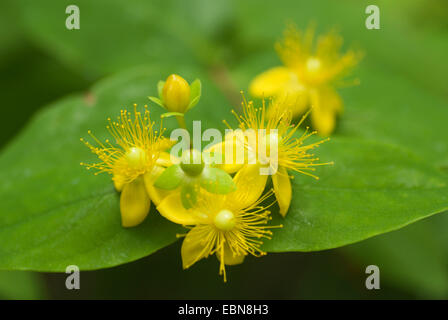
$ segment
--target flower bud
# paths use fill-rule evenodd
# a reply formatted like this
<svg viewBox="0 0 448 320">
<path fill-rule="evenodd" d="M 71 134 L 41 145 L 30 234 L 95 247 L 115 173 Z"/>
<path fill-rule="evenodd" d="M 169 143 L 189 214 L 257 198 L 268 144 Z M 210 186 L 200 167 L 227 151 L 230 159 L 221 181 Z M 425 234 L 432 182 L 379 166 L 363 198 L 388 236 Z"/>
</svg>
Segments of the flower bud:
<svg viewBox="0 0 448 320">
<path fill-rule="evenodd" d="M 163 87 L 162 95 L 164 106 L 171 112 L 177 112 L 184 113 L 188 107 L 190 103 L 190 87 L 186 80 L 180 76 L 175 74 L 171 74 L 167 79 Z"/>
</svg>

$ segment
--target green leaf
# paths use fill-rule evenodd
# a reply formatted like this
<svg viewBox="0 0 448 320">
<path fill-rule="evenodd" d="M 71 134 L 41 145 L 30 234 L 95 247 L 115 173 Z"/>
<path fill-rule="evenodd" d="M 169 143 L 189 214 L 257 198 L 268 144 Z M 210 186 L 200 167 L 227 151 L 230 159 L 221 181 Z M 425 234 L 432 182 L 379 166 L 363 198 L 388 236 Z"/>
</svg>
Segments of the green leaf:
<svg viewBox="0 0 448 320">
<path fill-rule="evenodd" d="M 169 69 L 160 64 L 137 68 L 101 82 L 89 93 L 94 97 L 94 103 L 77 94 L 55 103 L 36 115 L 24 132 L 16 138 L 0 156 L 0 167 L 9 169 L 0 171 L 0 191 L 2 198 L 0 205 L 0 268 L 47 271 L 64 271 L 67 265 L 76 264 L 83 270 L 109 267 L 135 260 L 152 253 L 176 240 L 176 235 L 183 229 L 164 219 L 153 209 L 144 223 L 135 228 L 127 229 L 120 226 L 119 196 L 114 190 L 110 176 L 103 174 L 97 176 L 79 166 L 79 162 L 91 162 L 97 160 L 79 140 L 90 128 L 99 139 L 110 137 L 106 129 L 107 117 L 115 117 L 123 106 L 144 105 L 148 95 L 154 95 L 156 88 L 147 83 L 156 83 Z M 316 150 L 322 161 L 336 161 L 334 166 L 319 167 L 316 173 L 321 177 L 320 181 L 298 174 L 293 181 L 293 199 L 289 213 L 284 220 L 273 210 L 274 224 L 283 224 L 284 228 L 275 230 L 273 240 L 265 242 L 267 251 L 307 251 L 328 249 L 363 240 L 375 235 L 394 230 L 448 208 L 447 176 L 417 158 L 405 149 L 372 141 L 336 137 Z M 204 87 L 203 104 L 219 106 L 215 108 L 194 108 L 187 116 L 187 120 L 201 119 L 203 128 L 223 128 L 222 119 L 231 119 L 226 99 L 202 71 L 185 67 L 177 71 L 187 77 L 201 77 Z M 157 122 L 162 110 L 155 108 L 151 110 L 152 119 Z M 167 135 L 176 125 L 167 121 L 168 128 Z"/>
<path fill-rule="evenodd" d="M 18 13 L 13 2 L 11 1 L 2 1 L 0 5 L 0 63 L 3 63 L 4 58 L 10 54 L 9 50 L 15 50 L 19 45 L 23 45 L 23 33 L 20 27 L 20 24 L 17 25 Z"/>
<path fill-rule="evenodd" d="M 336 138 L 320 146 L 318 154 L 323 161 L 333 160 L 336 164 L 318 168 L 316 174 L 321 178 L 317 180 L 296 173 L 292 181 L 293 191 L 293 199 L 285 220 L 274 213 L 273 224 L 284 224 L 283 228 L 274 231 L 273 239 L 266 242 L 264 249 L 268 251 L 313 251 L 334 248 L 359 241 L 376 235 L 398 229 L 421 219 L 448 209 L 448 176 L 418 159 L 407 150 L 385 144 L 355 139 Z"/>
<path fill-rule="evenodd" d="M 102 0 L 96 1 L 80 0 L 75 3 L 80 9 L 80 15 L 81 25 L 79 30 L 66 30 L 64 23 L 66 6 L 74 4 L 68 0 L 63 0 L 56 3 L 50 0 L 42 0 L 38 6 L 33 1 L 21 0 L 16 3 L 20 11 L 23 27 L 28 36 L 46 50 L 74 68 L 82 68 L 90 76 L 99 76 L 154 61 L 161 63 L 171 63 L 172 67 L 197 61 L 196 56 L 196 49 L 190 39 L 197 38 L 201 44 L 204 40 L 200 34 L 194 35 L 195 29 L 192 24 L 188 25 L 193 19 L 184 20 L 179 17 L 182 13 L 177 1 L 139 1 L 131 0 L 131 4 L 124 4 L 119 1 L 108 1 Z M 158 80 L 168 77 L 168 73 L 162 75 Z M 173 29 L 173 24 L 179 27 Z M 157 81 L 151 85 L 155 86 Z"/>
<path fill-rule="evenodd" d="M 230 175 L 223 170 L 218 168 L 210 167 L 206 166 L 203 171 L 201 175 L 201 187 L 212 193 L 219 194 L 226 194 L 235 191 L 236 186 L 232 179 Z"/>
<path fill-rule="evenodd" d="M 448 244 L 446 240 L 445 231 L 448 226 L 448 214 L 444 213 L 432 218 L 421 221 L 401 230 L 376 237 L 363 242 L 342 248 L 342 251 L 352 258 L 356 262 L 362 264 L 364 268 L 371 264 L 377 265 L 380 269 L 382 280 L 413 293 L 417 298 L 444 299 L 448 297 L 448 271 L 447 267 L 448 259 Z"/>
<path fill-rule="evenodd" d="M 199 101 L 200 100 L 202 87 L 201 82 L 199 79 L 195 79 L 190 86 L 190 94 L 191 100 L 189 105 L 186 111 L 190 110 L 191 109 L 196 106 Z"/>
<path fill-rule="evenodd" d="M 170 167 L 166 168 L 159 178 L 155 181 L 154 186 L 161 189 L 168 190 L 172 190 L 178 187 L 182 181 L 184 177 L 184 173 L 181 168 L 180 165 L 171 165 Z"/>
<path fill-rule="evenodd" d="M 41 299 L 45 298 L 44 285 L 43 280 L 39 274 L 30 272 L 20 271 L 0 271 L 0 299 L 18 299 L 22 300 Z"/>
<path fill-rule="evenodd" d="M 377 141 L 381 141 L 405 147 L 411 150 L 417 155 L 428 162 L 439 167 L 448 167 L 448 130 L 446 130 L 446 120 L 448 116 L 447 100 L 423 89 L 401 74 L 395 74 L 370 64 L 365 63 L 359 71 L 362 84 L 358 87 L 351 88 L 342 92 L 346 103 L 346 111 L 340 122 L 338 133 L 345 136 L 356 136 Z M 373 98 L 372 92 L 382 92 Z"/>
</svg>

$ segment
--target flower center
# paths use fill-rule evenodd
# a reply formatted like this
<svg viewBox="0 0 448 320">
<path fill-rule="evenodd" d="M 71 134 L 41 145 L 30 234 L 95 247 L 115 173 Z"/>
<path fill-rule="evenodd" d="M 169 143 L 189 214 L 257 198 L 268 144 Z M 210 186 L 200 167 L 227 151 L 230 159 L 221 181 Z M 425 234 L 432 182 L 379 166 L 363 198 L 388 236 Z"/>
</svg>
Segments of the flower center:
<svg viewBox="0 0 448 320">
<path fill-rule="evenodd" d="M 311 57 L 307 59 L 306 64 L 306 68 L 309 73 L 315 73 L 319 71 L 321 67 L 321 62 L 318 58 L 312 57 Z"/>
<path fill-rule="evenodd" d="M 223 231 L 229 231 L 233 229 L 235 227 L 236 223 L 234 214 L 230 211 L 225 209 L 223 210 L 222 210 L 215 216 L 214 221 L 215 226 L 219 229 Z"/>
<path fill-rule="evenodd" d="M 140 148 L 136 147 L 131 147 L 131 148 L 127 150 L 125 156 L 128 164 L 131 168 L 136 169 L 138 169 L 143 168 L 146 162 L 146 154 L 144 150 Z"/>
<path fill-rule="evenodd" d="M 205 165 L 203 160 L 202 159 L 202 154 L 198 151 L 193 149 L 185 152 L 182 156 L 181 162 L 180 165 L 183 171 L 187 174 L 191 176 L 196 176 L 202 173 L 203 170 Z"/>
</svg>

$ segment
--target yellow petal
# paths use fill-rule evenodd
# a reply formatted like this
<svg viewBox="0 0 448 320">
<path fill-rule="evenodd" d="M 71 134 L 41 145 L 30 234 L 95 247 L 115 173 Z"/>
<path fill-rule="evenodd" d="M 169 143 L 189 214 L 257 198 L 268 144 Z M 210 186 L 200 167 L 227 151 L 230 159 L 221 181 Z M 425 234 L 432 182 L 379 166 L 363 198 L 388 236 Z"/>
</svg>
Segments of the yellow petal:
<svg viewBox="0 0 448 320">
<path fill-rule="evenodd" d="M 292 195 L 292 191 L 290 179 L 286 169 L 283 167 L 279 167 L 276 174 L 272 176 L 272 180 L 275 194 L 280 210 L 280 214 L 285 217 L 288 211 L 290 204 Z"/>
<path fill-rule="evenodd" d="M 233 253 L 229 246 L 226 243 L 224 246 L 224 263 L 227 265 L 237 265 L 243 263 L 245 258 L 245 255 L 241 254 L 242 255 L 237 255 Z M 221 261 L 221 256 L 220 258 L 219 250 L 216 254 L 217 258 Z"/>
<path fill-rule="evenodd" d="M 336 90 L 329 86 L 325 86 L 325 87 L 319 89 L 319 93 L 321 97 L 323 105 L 328 107 L 330 109 L 335 111 L 335 113 L 341 113 L 343 110 L 343 105 L 342 100 L 340 96 L 337 92 Z"/>
<path fill-rule="evenodd" d="M 174 192 L 163 199 L 157 207 L 157 209 L 162 216 L 171 221 L 178 224 L 187 225 L 194 225 L 198 223 L 198 219 L 196 214 L 191 210 L 186 210 L 182 204 L 179 192 Z"/>
<path fill-rule="evenodd" d="M 177 141 L 176 140 L 172 140 L 168 138 L 162 137 L 160 137 L 154 146 L 155 148 L 156 149 L 160 151 L 164 151 L 170 148 L 174 145 L 175 145 Z"/>
<path fill-rule="evenodd" d="M 208 241 L 204 241 L 204 236 L 208 234 L 204 228 L 208 228 L 205 226 L 199 226 L 201 227 L 196 227 L 189 231 L 184 240 L 182 244 L 181 252 L 183 267 L 185 270 L 201 259 L 207 257 L 210 253 L 213 248 L 213 242 Z"/>
<path fill-rule="evenodd" d="M 136 226 L 144 220 L 148 214 L 150 209 L 150 199 L 145 188 L 143 179 L 140 177 L 129 183 L 124 185 L 121 195 L 120 200 L 120 207 L 122 222 L 123 227 L 131 227 Z"/>
<path fill-rule="evenodd" d="M 311 115 L 311 119 L 313 127 L 317 130 L 318 134 L 322 136 L 329 136 L 333 131 L 335 127 L 335 112 L 327 109 L 313 108 Z"/>
<path fill-rule="evenodd" d="M 165 152 L 161 152 L 159 155 L 159 157 L 156 161 L 156 163 L 158 166 L 167 167 L 173 164 L 171 160 L 171 156 L 169 153 Z"/>
<path fill-rule="evenodd" d="M 337 111 L 341 109 L 340 99 L 335 95 L 326 90 L 320 90 L 318 91 L 314 91 L 311 97 L 311 101 L 313 108 L 311 114 L 311 120 L 313 127 L 317 130 L 319 135 L 323 136 L 327 136 L 331 134 L 335 128 L 336 120 L 336 115 Z"/>
<path fill-rule="evenodd" d="M 286 86 L 297 77 L 291 70 L 285 67 L 275 67 L 264 72 L 255 77 L 251 83 L 249 87 L 249 91 L 252 96 L 257 97 L 266 97 L 275 96 L 281 92 L 285 86 Z"/>
<path fill-rule="evenodd" d="M 172 165 L 170 154 L 166 152 L 161 152 L 152 171 L 144 175 L 144 180 L 146 189 L 151 199 L 157 207 L 163 199 L 174 191 L 169 190 L 165 190 L 154 187 L 154 183 L 161 174 L 162 174 L 166 167 Z"/>
<path fill-rule="evenodd" d="M 308 90 L 304 87 L 298 84 L 296 85 L 292 84 L 286 87 L 282 93 L 277 96 L 276 101 L 281 104 L 285 108 L 291 111 L 291 116 L 294 118 L 300 115 L 306 111 L 309 106 L 309 94 Z M 268 116 L 272 116 L 270 112 L 268 112 Z"/>
<path fill-rule="evenodd" d="M 228 195 L 228 203 L 235 205 L 238 209 L 247 208 L 258 200 L 265 188 L 268 176 L 269 175 L 260 175 L 260 165 L 254 164 L 245 166 L 234 176 L 234 181 L 236 185 L 236 191 Z"/>
<path fill-rule="evenodd" d="M 163 167 L 156 165 L 150 173 L 147 173 L 143 176 L 145 185 L 147 191 L 149 196 L 156 206 L 158 206 L 163 199 L 173 192 L 169 190 L 165 190 L 154 187 L 154 183 L 155 181 L 161 174 L 165 169 Z"/>
<path fill-rule="evenodd" d="M 121 192 L 123 189 L 125 183 L 125 179 L 119 172 L 119 168 L 124 160 L 124 157 L 122 157 L 116 160 L 115 166 L 113 170 L 113 176 L 112 178 L 114 186 L 117 192 Z"/>
<path fill-rule="evenodd" d="M 112 180 L 115 188 L 117 192 L 121 192 L 123 190 L 124 184 L 125 184 L 123 179 L 122 179 L 118 176 L 114 176 Z"/>
<path fill-rule="evenodd" d="M 208 149 L 204 150 L 205 154 L 206 153 L 214 152 L 223 155 L 222 164 L 215 166 L 229 173 L 234 173 L 238 171 L 243 166 L 245 161 L 247 162 L 247 151 L 244 145 L 245 138 L 242 130 L 235 130 L 225 135 L 224 141 L 223 141 L 206 148 Z M 237 154 L 242 158 L 237 161 Z"/>
</svg>

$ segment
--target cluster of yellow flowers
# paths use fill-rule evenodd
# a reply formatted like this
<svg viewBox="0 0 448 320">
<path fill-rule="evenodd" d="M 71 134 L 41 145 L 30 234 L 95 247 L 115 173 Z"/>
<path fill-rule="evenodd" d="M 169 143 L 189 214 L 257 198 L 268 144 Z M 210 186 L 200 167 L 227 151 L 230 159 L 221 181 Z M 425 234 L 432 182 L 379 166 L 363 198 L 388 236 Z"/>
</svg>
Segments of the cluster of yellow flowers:
<svg viewBox="0 0 448 320">
<path fill-rule="evenodd" d="M 161 215 L 172 222 L 185 226 L 189 231 L 184 236 L 181 252 L 184 269 L 188 268 L 201 259 L 215 254 L 220 262 L 219 270 L 226 282 L 225 266 L 242 263 L 246 255 L 260 256 L 265 254 L 261 247 L 264 239 L 270 239 L 272 235 L 271 229 L 277 227 L 269 225 L 270 213 L 268 209 L 278 203 L 279 213 L 285 218 L 291 202 L 292 192 L 290 173 L 297 172 L 312 176 L 316 166 L 323 165 L 310 151 L 328 139 L 305 145 L 305 140 L 316 133 L 307 129 L 299 133 L 299 127 L 309 113 L 304 114 L 297 124 L 292 123 L 295 112 L 305 107 L 291 102 L 292 95 L 288 96 L 279 89 L 299 85 L 286 82 L 277 82 L 275 78 L 283 79 L 282 71 L 292 80 L 291 70 L 278 68 L 256 78 L 251 88 L 251 92 L 276 93 L 268 105 L 263 101 L 259 107 L 243 98 L 241 114 L 232 111 L 238 122 L 238 127 L 226 134 L 224 139 L 201 152 L 192 148 L 185 150 L 180 156 L 169 153 L 175 142 L 165 137 L 161 120 L 159 127 L 152 121 L 147 105 L 141 112 L 135 104 L 133 113 L 123 110 L 116 121 L 109 119 L 107 127 L 115 142 L 99 140 L 89 131 L 94 144 L 81 139 L 99 159 L 99 163 L 90 164 L 80 163 L 90 169 L 96 169 L 95 174 L 106 172 L 111 174 L 116 191 L 121 192 L 120 201 L 121 222 L 124 227 L 134 227 L 143 222 L 149 213 L 152 200 Z M 198 103 L 201 95 L 201 82 L 197 80 L 189 84 L 179 75 L 170 75 L 166 81 L 160 81 L 158 85 L 159 97 L 148 98 L 168 111 L 161 118 L 175 116 L 181 127 L 185 128 L 184 114 Z M 303 65 L 313 64 L 292 56 L 298 44 L 288 37 L 283 55 L 291 63 L 316 83 L 337 73 L 341 66 L 328 70 L 323 58 L 331 56 L 329 50 L 332 46 L 327 38 L 319 47 L 316 63 L 313 77 L 309 71 L 303 71 Z M 207 162 L 203 159 L 213 154 L 222 155 L 222 162 Z M 244 150 L 244 162 L 235 161 L 236 149 Z M 273 188 L 265 192 L 270 175 Z M 270 174 L 262 173 L 262 169 L 273 169 Z M 312 113 L 323 112 L 314 108 Z M 291 110 L 290 106 L 296 106 L 296 110 Z M 347 61 L 337 63 L 347 65 Z M 323 74 L 317 70 L 326 70 Z"/>
</svg>

